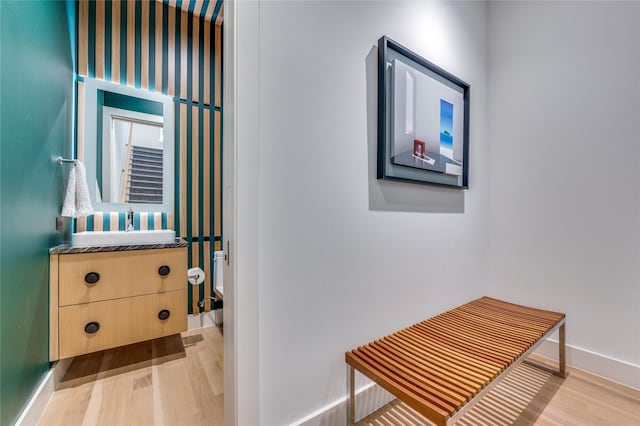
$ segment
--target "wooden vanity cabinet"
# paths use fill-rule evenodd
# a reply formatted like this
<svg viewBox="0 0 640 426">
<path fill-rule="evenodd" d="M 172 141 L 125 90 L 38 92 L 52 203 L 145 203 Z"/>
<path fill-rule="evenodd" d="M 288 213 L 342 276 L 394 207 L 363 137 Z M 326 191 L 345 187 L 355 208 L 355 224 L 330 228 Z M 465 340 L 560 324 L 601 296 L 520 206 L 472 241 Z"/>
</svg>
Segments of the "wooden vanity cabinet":
<svg viewBox="0 0 640 426">
<path fill-rule="evenodd" d="M 187 330 L 187 254 L 186 247 L 154 249 L 60 254 L 50 254 L 50 361 L 57 360 L 179 333 Z"/>
</svg>

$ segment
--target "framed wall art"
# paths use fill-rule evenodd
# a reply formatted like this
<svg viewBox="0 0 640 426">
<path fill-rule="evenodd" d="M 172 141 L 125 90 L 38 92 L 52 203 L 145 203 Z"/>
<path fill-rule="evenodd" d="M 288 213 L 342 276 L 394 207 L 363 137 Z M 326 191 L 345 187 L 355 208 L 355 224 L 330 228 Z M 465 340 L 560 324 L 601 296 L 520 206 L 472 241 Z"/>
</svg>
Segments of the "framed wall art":
<svg viewBox="0 0 640 426">
<path fill-rule="evenodd" d="M 378 41 L 378 157 L 377 178 L 425 184 L 435 184 L 468 189 L 469 85 L 463 81 L 385 36 Z"/>
</svg>

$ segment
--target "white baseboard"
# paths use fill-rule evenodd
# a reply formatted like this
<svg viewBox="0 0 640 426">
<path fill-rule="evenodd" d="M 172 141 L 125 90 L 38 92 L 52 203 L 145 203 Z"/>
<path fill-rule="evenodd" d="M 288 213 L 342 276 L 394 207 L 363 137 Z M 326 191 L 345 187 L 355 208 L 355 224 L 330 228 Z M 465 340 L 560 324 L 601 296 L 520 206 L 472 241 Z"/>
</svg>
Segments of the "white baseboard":
<svg viewBox="0 0 640 426">
<path fill-rule="evenodd" d="M 44 376 L 36 390 L 23 410 L 20 416 L 16 422 L 16 426 L 32 426 L 36 424 L 51 398 L 57 386 L 66 372 L 73 358 L 60 360 L 55 363 Z"/>
<path fill-rule="evenodd" d="M 640 366 L 622 361 L 569 345 L 566 346 L 566 361 L 568 365 L 613 382 L 629 387 L 640 390 Z M 557 361 L 558 357 L 558 341 L 547 339 L 536 349 L 535 353 L 540 355 Z"/>
<path fill-rule="evenodd" d="M 624 362 L 579 348 L 567 345 L 566 354 L 568 365 L 606 379 L 635 389 L 640 390 L 640 366 Z M 344 425 L 346 417 L 346 397 L 343 397 L 294 422 L 289 426 L 313 426 Z M 356 397 L 356 419 L 360 419 L 370 414 L 394 399 L 392 395 L 373 383 L 371 383 L 357 390 Z M 535 353 L 544 357 L 557 361 L 558 355 L 558 342 L 550 339 L 540 344 Z"/>
<path fill-rule="evenodd" d="M 346 396 L 345 396 L 288 425 L 291 426 L 315 426 L 344 425 L 346 422 Z M 374 383 L 370 383 L 356 390 L 356 412 L 356 422 L 395 399 L 395 397 Z"/>
<path fill-rule="evenodd" d="M 192 330 L 200 328 L 209 327 L 217 325 L 222 322 L 222 310 L 218 308 L 218 310 L 206 312 L 205 313 L 188 315 L 188 330 Z"/>
</svg>

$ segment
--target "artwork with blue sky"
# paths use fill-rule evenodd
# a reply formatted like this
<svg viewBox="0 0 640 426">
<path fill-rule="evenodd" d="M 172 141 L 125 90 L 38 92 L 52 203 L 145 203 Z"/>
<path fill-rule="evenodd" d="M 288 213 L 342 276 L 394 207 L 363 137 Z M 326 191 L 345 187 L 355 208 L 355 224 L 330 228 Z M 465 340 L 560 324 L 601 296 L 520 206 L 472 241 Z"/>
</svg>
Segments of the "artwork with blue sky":
<svg viewBox="0 0 640 426">
<path fill-rule="evenodd" d="M 440 144 L 442 148 L 449 149 L 453 149 L 453 104 L 441 98 L 440 103 Z"/>
</svg>

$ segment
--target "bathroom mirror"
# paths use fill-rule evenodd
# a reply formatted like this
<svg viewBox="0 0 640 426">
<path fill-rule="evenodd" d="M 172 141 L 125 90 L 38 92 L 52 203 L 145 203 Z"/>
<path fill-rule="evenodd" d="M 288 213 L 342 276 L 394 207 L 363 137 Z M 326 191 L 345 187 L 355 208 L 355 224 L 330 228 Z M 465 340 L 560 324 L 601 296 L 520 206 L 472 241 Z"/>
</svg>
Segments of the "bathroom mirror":
<svg viewBox="0 0 640 426">
<path fill-rule="evenodd" d="M 87 179 L 92 202 L 96 211 L 120 211 L 130 209 L 146 211 L 172 212 L 174 199 L 174 108 L 172 99 L 167 96 L 99 80 L 86 78 L 84 83 L 85 95 L 84 119 L 85 123 L 84 143 L 85 153 L 84 159 L 87 171 Z"/>
</svg>

